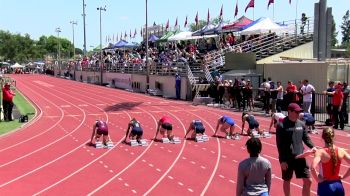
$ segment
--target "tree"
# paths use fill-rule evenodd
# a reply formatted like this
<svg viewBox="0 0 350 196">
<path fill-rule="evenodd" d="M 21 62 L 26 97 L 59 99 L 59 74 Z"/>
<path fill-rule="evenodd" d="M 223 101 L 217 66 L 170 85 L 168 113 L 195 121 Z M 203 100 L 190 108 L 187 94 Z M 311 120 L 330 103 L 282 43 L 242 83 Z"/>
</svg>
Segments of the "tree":
<svg viewBox="0 0 350 196">
<path fill-rule="evenodd" d="M 336 24 L 334 18 L 333 17 L 332 22 L 331 33 L 332 31 L 331 36 L 332 36 L 331 41 L 331 46 L 334 47 L 336 46 L 338 42 L 337 38 L 338 32 L 336 30 Z"/>
<path fill-rule="evenodd" d="M 344 16 L 343 15 L 343 19 L 342 17 L 343 21 L 341 27 L 341 32 L 343 37 L 342 38 L 342 45 L 343 47 L 347 47 L 347 46 L 350 42 L 350 22 L 349 9 Z"/>
<path fill-rule="evenodd" d="M 191 31 L 193 32 L 198 30 L 202 28 L 207 25 L 207 21 L 205 20 L 199 20 L 198 25 L 197 27 L 195 23 L 191 23 L 189 26 L 190 30 Z M 218 25 L 220 22 L 221 21 L 219 17 L 215 17 L 217 18 L 213 18 L 209 23 L 213 25 Z M 228 20 L 226 21 L 222 21 L 225 23 L 229 23 L 230 21 Z"/>
</svg>

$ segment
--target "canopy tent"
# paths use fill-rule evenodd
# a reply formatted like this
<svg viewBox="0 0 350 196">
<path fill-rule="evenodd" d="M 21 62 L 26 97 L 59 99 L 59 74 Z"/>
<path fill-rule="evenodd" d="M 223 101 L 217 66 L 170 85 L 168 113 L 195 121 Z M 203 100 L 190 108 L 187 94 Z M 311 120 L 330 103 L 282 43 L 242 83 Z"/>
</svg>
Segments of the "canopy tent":
<svg viewBox="0 0 350 196">
<path fill-rule="evenodd" d="M 157 36 L 153 35 L 151 35 L 148 40 L 148 41 L 153 42 L 157 41 L 159 38 Z"/>
<path fill-rule="evenodd" d="M 197 36 L 193 36 L 193 33 L 191 32 L 181 32 L 177 34 L 170 37 L 169 37 L 168 41 L 176 41 L 187 40 L 198 39 L 205 38 L 216 37 L 219 35 L 213 35 Z"/>
<path fill-rule="evenodd" d="M 247 25 L 248 25 L 253 22 L 253 21 L 248 18 L 244 16 L 242 16 L 231 24 L 226 25 L 222 27 L 222 31 L 225 32 L 236 32 L 242 30 L 240 29 Z"/>
<path fill-rule="evenodd" d="M 139 44 L 134 42 L 127 42 L 124 47 L 127 48 L 134 48 L 139 46 Z"/>
<path fill-rule="evenodd" d="M 169 31 L 156 41 L 160 42 L 164 42 L 168 41 L 168 38 L 180 32 L 178 29 L 174 31 Z"/>
<path fill-rule="evenodd" d="M 114 45 L 115 49 L 116 48 L 124 47 L 128 42 L 124 40 L 121 40 L 119 41 L 115 44 Z"/>
<path fill-rule="evenodd" d="M 209 31 L 215 28 L 216 27 L 212 24 L 209 24 L 205 26 L 199 30 L 196 31 L 191 35 L 196 36 L 200 36 L 204 35 L 204 32 Z"/>
<path fill-rule="evenodd" d="M 240 33 L 241 33 L 241 35 L 261 34 L 264 33 L 275 32 L 277 33 L 284 32 L 288 29 L 273 22 L 271 19 L 262 17 L 262 18 L 259 19 L 245 26 Z"/>
<path fill-rule="evenodd" d="M 224 26 L 228 24 L 222 22 L 218 24 L 212 29 L 209 29 L 203 32 L 204 35 L 207 35 L 218 34 L 222 32 L 223 25 Z"/>
<path fill-rule="evenodd" d="M 34 62 L 34 64 L 39 65 L 44 65 L 45 63 L 41 61 L 36 61 L 38 62 Z"/>
<path fill-rule="evenodd" d="M 13 65 L 9 67 L 14 68 L 24 68 L 26 66 L 21 65 L 17 63 L 16 63 Z"/>
</svg>

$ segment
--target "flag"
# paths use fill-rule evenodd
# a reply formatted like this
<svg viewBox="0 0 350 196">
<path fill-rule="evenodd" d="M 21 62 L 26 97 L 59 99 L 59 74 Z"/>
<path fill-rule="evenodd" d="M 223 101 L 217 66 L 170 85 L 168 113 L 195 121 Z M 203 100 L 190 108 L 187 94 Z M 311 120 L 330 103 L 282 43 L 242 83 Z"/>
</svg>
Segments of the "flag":
<svg viewBox="0 0 350 196">
<path fill-rule="evenodd" d="M 237 3 L 236 4 L 234 17 L 236 17 L 238 14 L 238 0 L 237 1 Z"/>
<path fill-rule="evenodd" d="M 270 4 L 274 3 L 274 0 L 269 0 L 267 8 L 269 9 Z"/>
<path fill-rule="evenodd" d="M 118 34 L 117 32 L 116 43 L 119 39 Z"/>
<path fill-rule="evenodd" d="M 166 24 L 166 31 L 169 27 L 169 18 Z"/>
<path fill-rule="evenodd" d="M 127 36 L 127 32 L 125 31 L 124 37 L 126 40 Z"/>
<path fill-rule="evenodd" d="M 143 37 L 142 26 L 140 32 L 141 37 Z"/>
<path fill-rule="evenodd" d="M 246 6 L 245 11 L 246 12 L 248 8 L 252 8 L 250 7 L 254 8 L 254 0 L 250 0 L 249 4 Z"/>
<path fill-rule="evenodd" d="M 291 4 L 291 0 L 289 0 L 289 4 Z"/>
<path fill-rule="evenodd" d="M 179 26 L 178 25 L 178 18 L 176 18 L 175 27 Z"/>
<path fill-rule="evenodd" d="M 112 42 L 114 42 L 115 38 L 113 33 L 113 37 Z"/>
<path fill-rule="evenodd" d="M 198 10 L 195 18 L 196 27 L 197 26 L 198 26 L 199 21 L 198 16 Z"/>
<path fill-rule="evenodd" d="M 133 38 L 135 38 L 137 33 L 136 27 L 134 33 Z"/>
<path fill-rule="evenodd" d="M 106 38 L 105 43 L 109 42 L 108 41 L 108 36 L 106 34 Z"/>
<path fill-rule="evenodd" d="M 210 16 L 209 7 L 208 9 L 207 20 L 207 24 L 209 24 L 210 20 Z"/>
<path fill-rule="evenodd" d="M 129 37 L 131 38 L 132 37 L 131 28 L 130 31 Z"/>
<path fill-rule="evenodd" d="M 120 40 L 122 40 L 123 36 L 123 35 L 122 31 L 120 35 Z"/>
<path fill-rule="evenodd" d="M 186 17 L 184 25 L 185 29 L 186 27 L 188 22 L 187 21 L 187 20 L 188 19 L 186 15 Z"/>
<path fill-rule="evenodd" d="M 221 22 L 223 19 L 223 4 L 220 11 L 219 19 L 220 19 Z"/>
</svg>

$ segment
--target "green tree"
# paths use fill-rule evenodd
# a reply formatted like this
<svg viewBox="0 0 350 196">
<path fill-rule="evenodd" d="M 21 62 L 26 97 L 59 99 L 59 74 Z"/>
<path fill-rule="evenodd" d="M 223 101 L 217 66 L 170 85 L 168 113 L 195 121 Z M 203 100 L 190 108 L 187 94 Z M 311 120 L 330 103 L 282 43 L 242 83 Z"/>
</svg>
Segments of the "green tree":
<svg viewBox="0 0 350 196">
<path fill-rule="evenodd" d="M 350 22 L 349 9 L 344 16 L 343 15 L 343 19 L 342 17 L 343 21 L 341 27 L 341 32 L 343 37 L 342 38 L 342 46 L 345 47 L 350 43 Z"/>
<path fill-rule="evenodd" d="M 191 23 L 189 26 L 190 31 L 192 31 L 193 32 L 198 30 L 202 28 L 207 25 L 207 21 L 205 20 L 200 20 L 198 21 L 198 25 L 197 27 L 195 23 Z M 217 18 L 212 18 L 214 19 L 210 20 L 209 24 L 216 25 L 220 23 L 221 22 L 220 17 L 215 17 Z M 231 21 L 227 20 L 222 22 L 226 23 L 228 23 Z"/>
<path fill-rule="evenodd" d="M 336 24 L 334 18 L 333 17 L 332 22 L 331 33 L 332 31 L 331 36 L 332 36 L 331 41 L 331 46 L 334 47 L 336 46 L 338 42 L 337 38 L 338 32 L 336 30 Z"/>
</svg>

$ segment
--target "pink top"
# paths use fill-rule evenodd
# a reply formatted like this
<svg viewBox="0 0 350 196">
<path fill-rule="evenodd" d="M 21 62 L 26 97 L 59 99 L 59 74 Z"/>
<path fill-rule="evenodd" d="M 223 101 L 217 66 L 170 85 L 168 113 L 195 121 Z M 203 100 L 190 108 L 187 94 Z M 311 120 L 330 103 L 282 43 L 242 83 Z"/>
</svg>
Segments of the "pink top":
<svg viewBox="0 0 350 196">
<path fill-rule="evenodd" d="M 171 118 L 167 116 L 163 116 L 160 120 L 161 123 L 164 124 L 162 123 L 167 123 L 171 124 Z"/>
</svg>

